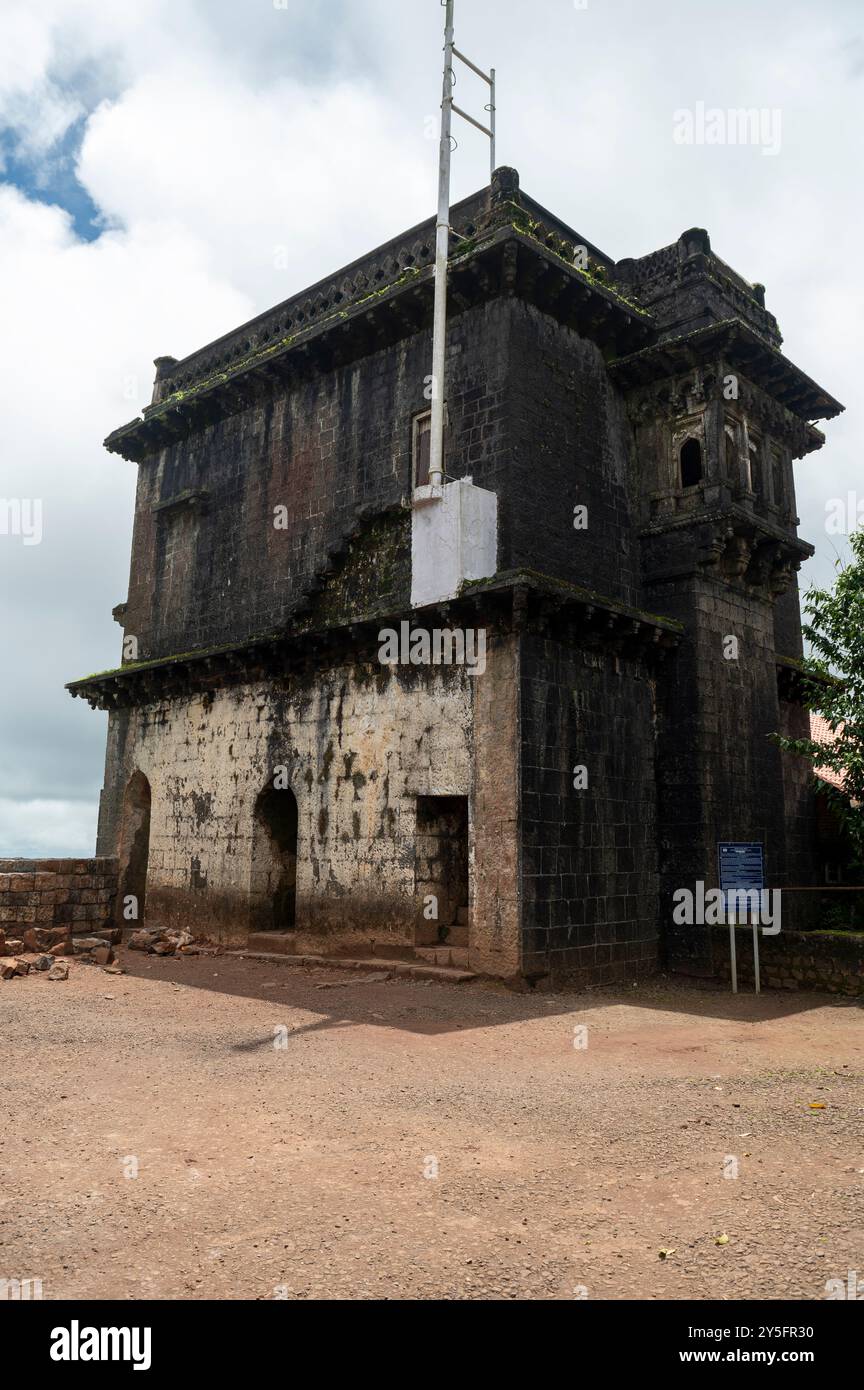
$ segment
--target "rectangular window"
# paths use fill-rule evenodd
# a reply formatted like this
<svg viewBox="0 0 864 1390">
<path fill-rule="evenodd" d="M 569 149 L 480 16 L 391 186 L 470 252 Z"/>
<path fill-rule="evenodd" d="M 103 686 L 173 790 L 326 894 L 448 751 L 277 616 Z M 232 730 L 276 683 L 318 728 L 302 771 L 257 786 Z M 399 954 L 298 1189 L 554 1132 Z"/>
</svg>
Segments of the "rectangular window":
<svg viewBox="0 0 864 1390">
<path fill-rule="evenodd" d="M 413 424 L 412 455 L 413 476 L 415 488 L 428 485 L 429 477 L 431 450 L 431 411 L 426 411 L 414 417 Z"/>
<path fill-rule="evenodd" d="M 762 475 L 762 462 L 761 458 L 762 452 L 761 440 L 756 436 L 751 434 L 748 441 L 749 461 L 749 475 L 748 480 L 749 490 L 757 496 L 761 496 L 763 490 Z"/>
</svg>

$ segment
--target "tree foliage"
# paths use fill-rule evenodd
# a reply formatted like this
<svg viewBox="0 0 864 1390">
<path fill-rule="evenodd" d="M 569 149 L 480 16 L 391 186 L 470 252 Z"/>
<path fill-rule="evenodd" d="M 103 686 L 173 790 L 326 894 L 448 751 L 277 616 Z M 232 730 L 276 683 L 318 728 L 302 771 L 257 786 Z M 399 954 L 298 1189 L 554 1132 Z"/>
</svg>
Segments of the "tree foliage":
<svg viewBox="0 0 864 1390">
<path fill-rule="evenodd" d="M 846 793 L 829 786 L 828 793 L 849 836 L 857 865 L 864 865 L 864 531 L 855 531 L 850 538 L 852 558 L 847 564 L 839 560 L 837 577 L 832 589 L 811 588 L 805 595 L 803 631 L 812 651 L 804 661 L 804 698 L 809 709 L 825 718 L 833 731 L 835 742 L 827 745 L 811 739 L 798 740 L 778 738 L 781 747 L 809 758 L 815 768 L 828 768 L 842 779 Z"/>
</svg>

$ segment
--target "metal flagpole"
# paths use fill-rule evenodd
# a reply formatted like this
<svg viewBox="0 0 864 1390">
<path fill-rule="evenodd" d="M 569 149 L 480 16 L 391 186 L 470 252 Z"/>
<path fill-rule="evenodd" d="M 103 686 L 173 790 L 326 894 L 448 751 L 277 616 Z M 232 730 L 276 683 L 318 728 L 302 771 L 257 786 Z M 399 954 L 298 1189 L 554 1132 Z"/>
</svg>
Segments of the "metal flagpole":
<svg viewBox="0 0 864 1390">
<path fill-rule="evenodd" d="M 439 165 L 439 181 L 436 232 L 435 288 L 434 294 L 432 388 L 429 482 L 434 487 L 440 487 L 443 479 L 444 379 L 446 336 L 447 268 L 449 248 L 449 218 L 452 110 L 453 98 L 454 0 L 446 0 L 444 68 Z"/>
<path fill-rule="evenodd" d="M 495 70 L 493 67 L 490 71 L 490 102 L 489 106 L 490 118 L 490 179 L 497 167 L 496 162 L 496 77 Z"/>
<path fill-rule="evenodd" d="M 448 258 L 450 230 L 450 188 L 452 116 L 454 112 L 490 138 L 491 173 L 496 169 L 496 84 L 494 68 L 487 74 L 456 48 L 454 41 L 454 0 L 440 0 L 445 9 L 444 69 L 439 164 L 438 205 L 436 227 L 435 281 L 433 319 L 433 345 L 429 483 L 434 488 L 441 488 L 444 472 L 445 369 Z M 458 59 L 490 86 L 491 96 L 486 110 L 490 112 L 490 123 L 487 127 L 456 105 L 453 99 L 453 58 Z"/>
</svg>

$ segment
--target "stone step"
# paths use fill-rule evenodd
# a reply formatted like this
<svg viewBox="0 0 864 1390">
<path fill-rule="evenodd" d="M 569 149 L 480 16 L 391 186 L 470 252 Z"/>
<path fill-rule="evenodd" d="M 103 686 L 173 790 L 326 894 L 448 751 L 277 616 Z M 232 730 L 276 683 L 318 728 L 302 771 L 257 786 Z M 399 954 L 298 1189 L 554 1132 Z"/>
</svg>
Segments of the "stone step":
<svg viewBox="0 0 864 1390">
<path fill-rule="evenodd" d="M 224 955 L 241 959 L 260 960 L 273 964 L 352 971 L 388 972 L 391 976 L 456 984 L 469 982 L 477 978 L 476 973 L 455 964 L 451 966 L 416 959 L 412 961 L 396 960 L 383 961 L 381 957 L 361 959 L 300 954 L 290 954 L 245 949 L 228 951 Z"/>
<path fill-rule="evenodd" d="M 457 947 L 447 944 L 434 947 L 415 947 L 415 957 L 436 966 L 463 969 L 468 969 L 468 952 L 467 947 Z"/>
<path fill-rule="evenodd" d="M 290 955 L 297 955 L 295 934 L 287 931 L 274 931 L 272 932 L 257 932 L 249 934 L 248 943 L 248 951 L 259 951 L 273 954 Z"/>
</svg>

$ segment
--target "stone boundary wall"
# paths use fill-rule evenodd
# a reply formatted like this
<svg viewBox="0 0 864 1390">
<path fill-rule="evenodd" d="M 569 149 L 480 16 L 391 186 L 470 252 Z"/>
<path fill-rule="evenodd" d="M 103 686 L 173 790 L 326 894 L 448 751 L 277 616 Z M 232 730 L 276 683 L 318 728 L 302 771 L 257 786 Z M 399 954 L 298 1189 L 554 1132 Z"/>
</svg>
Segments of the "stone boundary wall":
<svg viewBox="0 0 864 1390">
<path fill-rule="evenodd" d="M 8 937 L 19 937 L 29 928 L 60 929 L 78 935 L 111 928 L 118 881 L 118 862 L 115 857 L 75 859 L 0 859 L 0 930 Z"/>
<path fill-rule="evenodd" d="M 840 932 L 796 932 L 783 929 L 776 937 L 759 935 L 760 982 L 763 988 L 795 990 L 817 990 L 852 996 L 864 996 L 864 933 Z M 736 953 L 739 990 L 752 990 L 754 983 L 752 939 L 752 927 L 736 928 Z M 714 928 L 714 959 L 719 977 L 731 985 L 728 927 Z"/>
</svg>

